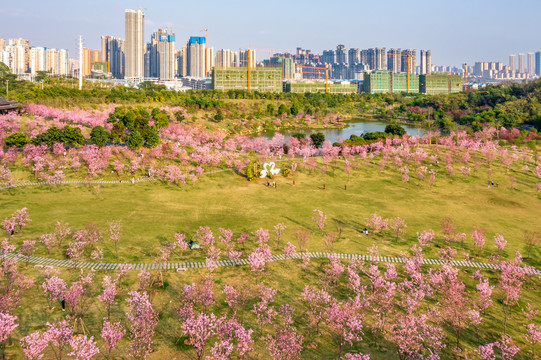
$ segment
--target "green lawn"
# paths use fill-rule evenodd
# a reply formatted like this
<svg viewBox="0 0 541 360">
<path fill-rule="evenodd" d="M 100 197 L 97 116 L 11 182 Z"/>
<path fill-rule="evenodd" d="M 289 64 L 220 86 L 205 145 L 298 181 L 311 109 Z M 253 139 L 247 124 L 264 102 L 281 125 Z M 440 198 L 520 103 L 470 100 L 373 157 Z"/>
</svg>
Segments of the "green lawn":
<svg viewBox="0 0 541 360">
<path fill-rule="evenodd" d="M 462 259 L 464 251 L 473 254 L 471 234 L 473 224 L 486 230 L 487 244 L 480 260 L 485 261 L 496 250 L 492 239 L 495 233 L 501 233 L 509 243 L 503 255 L 511 259 L 517 250 L 523 251 L 523 231 L 540 231 L 541 200 L 535 192 L 535 177 L 514 169 L 508 174 L 499 166 L 493 166 L 498 188 L 486 186 L 486 171 L 483 167 L 467 179 L 457 173 L 451 178 L 440 167 L 433 189 L 413 178 L 407 183 L 403 183 L 397 171 L 388 169 L 380 172 L 376 165 L 368 165 L 366 160 L 357 160 L 362 166 L 348 177 L 343 171 L 343 164 L 339 161 L 334 176 L 331 167 L 324 176 L 317 170 L 311 174 L 303 169 L 290 178 L 277 177 L 277 188 L 267 188 L 263 180 L 251 183 L 242 176 L 229 172 L 203 176 L 194 184 L 180 186 L 158 182 L 137 184 L 101 185 L 98 195 L 95 185 L 68 185 L 56 187 L 30 187 L 0 191 L 0 219 L 20 208 L 28 207 L 32 220 L 23 232 L 12 237 L 13 243 L 18 245 L 25 239 L 37 239 L 41 234 L 52 231 L 57 220 L 67 221 L 75 231 L 92 221 L 106 234 L 108 220 L 121 220 L 123 228 L 118 258 L 114 257 L 112 244 L 106 238 L 97 245 L 105 248 L 105 261 L 153 263 L 158 247 L 172 240 L 175 232 L 183 232 L 191 236 L 199 226 L 210 226 L 217 238 L 219 227 L 231 228 L 235 234 L 254 231 L 260 227 L 271 229 L 276 223 L 284 223 L 287 228 L 282 239 L 282 246 L 288 241 L 296 244 L 293 234 L 298 227 L 308 228 L 312 234 L 306 248 L 315 251 L 323 251 L 322 236 L 311 219 L 313 209 L 320 209 L 328 216 L 324 231 L 335 231 L 338 221 L 342 224 L 342 236 L 334 247 L 337 252 L 366 253 L 368 248 L 375 244 L 383 255 L 399 255 L 416 243 L 416 233 L 432 227 L 436 232 L 435 245 L 429 249 L 426 257 L 437 258 L 442 241 L 440 222 L 446 216 L 452 217 L 459 231 L 467 233 L 466 248 L 453 244 L 458 249 L 456 259 Z M 219 268 L 215 275 L 217 304 L 211 310 L 224 314 L 229 312 L 224 302 L 223 285 L 238 282 L 254 284 L 258 280 L 279 290 L 275 304 L 289 303 L 297 309 L 295 316 L 296 325 L 305 337 L 305 344 L 310 343 L 303 305 L 299 295 L 306 284 L 318 284 L 323 272 L 321 265 L 327 261 L 313 261 L 305 271 L 296 261 L 272 263 L 260 279 L 255 279 L 248 267 Z M 161 315 L 155 338 L 155 350 L 150 359 L 195 359 L 193 347 L 184 344 L 185 337 L 181 337 L 180 325 L 176 312 L 179 291 L 185 284 L 194 282 L 207 272 L 203 269 L 164 273 L 166 288 L 158 288 L 153 302 Z M 21 324 L 14 334 L 14 339 L 44 327 L 44 322 L 61 320 L 64 314 L 57 308 L 52 312 L 45 312 L 46 303 L 40 287 L 36 285 L 25 294 L 17 313 Z M 524 320 L 519 309 L 528 302 L 539 305 L 541 301 L 539 280 L 528 280 L 523 291 L 524 296 L 513 310 L 509 333 L 516 343 L 524 347 Z M 365 226 L 365 219 L 375 212 L 385 217 L 402 217 L 408 225 L 398 241 L 390 231 L 367 236 L 360 232 Z M 91 334 L 97 338 L 104 313 L 102 304 L 94 300 L 101 291 L 101 278 L 108 273 L 99 271 L 92 291 L 86 323 Z M 372 355 L 372 359 L 397 359 L 393 344 L 383 341 L 374 346 L 369 324 L 365 326 L 365 340 L 356 345 L 355 349 Z M 481 330 L 482 342 L 493 341 L 501 326 L 502 315 L 499 292 L 495 290 L 494 303 L 486 315 Z M 451 351 L 453 336 L 449 333 L 442 359 L 478 358 L 473 351 L 476 344 L 475 335 L 470 327 L 463 336 L 464 352 L 457 354 Z M 302 354 L 304 359 L 332 359 L 337 351 L 325 329 L 315 348 L 306 348 Z M 128 292 L 137 288 L 137 272 L 131 272 L 123 282 L 118 305 L 113 306 L 113 320 L 125 322 L 125 299 Z M 252 312 L 253 301 L 246 306 L 244 322 L 255 330 L 255 350 L 248 358 L 269 359 Z M 170 261 L 202 260 L 205 256 L 200 252 L 174 256 Z M 44 278 L 31 265 L 24 270 L 40 285 Z M 6 350 L 16 359 L 24 358 L 16 342 Z M 540 267 L 541 253 L 537 248 L 528 263 Z M 65 269 L 61 271 L 62 278 L 73 279 L 79 272 Z M 508 187 L 508 177 L 511 173 L 518 180 L 513 190 Z M 122 340 L 116 351 L 116 355 L 123 353 L 128 341 Z M 529 347 L 521 351 L 517 359 L 529 359 Z M 61 249 L 54 249 L 50 257 L 62 258 Z M 345 286 L 334 293 L 338 298 L 346 293 Z M 496 275 L 487 273 L 493 285 L 497 283 Z M 45 249 L 40 244 L 38 254 L 46 255 Z M 253 240 L 248 240 L 247 249 L 254 248 Z M 470 288 L 475 282 L 464 277 Z M 278 167 L 289 167 L 287 162 L 281 162 Z M 267 325 L 264 331 L 268 334 L 272 328 Z M 276 251 L 271 235 L 271 247 Z M 463 270 L 468 275 L 474 270 Z"/>
</svg>

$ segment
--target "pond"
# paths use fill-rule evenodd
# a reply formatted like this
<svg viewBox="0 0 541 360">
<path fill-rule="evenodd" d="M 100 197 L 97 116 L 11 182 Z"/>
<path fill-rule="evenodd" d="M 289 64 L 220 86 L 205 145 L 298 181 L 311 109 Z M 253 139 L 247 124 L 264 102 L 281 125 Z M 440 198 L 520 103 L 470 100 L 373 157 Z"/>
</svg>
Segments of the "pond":
<svg viewBox="0 0 541 360">
<path fill-rule="evenodd" d="M 305 129 L 301 130 L 297 129 L 291 130 L 277 131 L 287 137 L 295 133 L 302 132 L 308 136 L 313 133 L 319 131 L 325 135 L 325 139 L 329 140 L 333 143 L 342 140 L 348 139 L 353 134 L 358 136 L 364 133 L 379 131 L 383 132 L 389 123 L 381 121 L 374 121 L 363 118 L 359 118 L 352 121 L 346 122 L 349 126 L 345 128 L 335 129 Z M 407 133 L 413 136 L 417 135 L 422 136 L 426 135 L 426 129 L 400 124 L 405 129 Z M 272 138 L 276 132 L 265 132 L 263 133 L 257 135 Z"/>
</svg>

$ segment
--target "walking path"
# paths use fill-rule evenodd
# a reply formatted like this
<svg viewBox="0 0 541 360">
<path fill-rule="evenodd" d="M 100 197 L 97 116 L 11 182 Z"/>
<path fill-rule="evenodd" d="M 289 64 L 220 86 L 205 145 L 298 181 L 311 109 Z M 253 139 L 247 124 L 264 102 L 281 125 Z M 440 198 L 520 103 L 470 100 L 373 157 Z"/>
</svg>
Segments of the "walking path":
<svg viewBox="0 0 541 360">
<path fill-rule="evenodd" d="M 74 268 L 104 270 L 118 270 L 123 268 L 133 270 L 185 269 L 200 268 L 206 268 L 206 262 L 187 262 L 160 264 L 99 263 L 95 262 L 72 262 L 74 261 L 32 256 L 28 257 L 14 253 L 8 253 L 4 256 L 9 259 L 15 259 L 21 262 L 26 262 L 40 266 L 46 266 L 66 268 L 70 267 Z M 374 261 L 386 263 L 405 263 L 408 258 L 398 257 L 378 256 L 376 257 L 358 254 L 313 252 L 307 252 L 308 256 L 315 259 L 333 256 L 343 260 L 355 259 L 367 261 Z M 499 265 L 495 264 L 453 260 L 448 262 L 437 259 L 423 259 L 423 265 L 443 265 L 447 263 L 457 267 L 483 269 L 484 270 L 499 270 Z M 250 265 L 249 258 L 242 258 L 235 263 L 230 260 L 221 260 L 216 262 L 216 267 L 223 267 L 243 265 Z M 278 255 L 273 255 L 271 262 L 298 259 L 303 259 L 301 254 L 286 258 L 284 255 Z M 531 267 L 522 267 L 521 270 L 528 275 L 541 275 L 541 271 Z"/>
</svg>

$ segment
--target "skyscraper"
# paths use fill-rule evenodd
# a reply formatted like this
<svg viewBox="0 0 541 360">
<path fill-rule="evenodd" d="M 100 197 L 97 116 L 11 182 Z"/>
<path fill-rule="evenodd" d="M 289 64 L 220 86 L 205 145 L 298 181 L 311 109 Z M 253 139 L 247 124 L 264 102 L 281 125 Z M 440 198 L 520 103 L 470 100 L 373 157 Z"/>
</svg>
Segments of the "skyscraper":
<svg viewBox="0 0 541 360">
<path fill-rule="evenodd" d="M 527 55 L 528 62 L 527 69 L 527 74 L 531 76 L 535 75 L 535 65 L 534 61 L 535 61 L 534 53 L 529 52 Z"/>
<path fill-rule="evenodd" d="M 206 55 L 206 37 L 191 37 L 188 42 L 187 47 L 187 75 L 194 77 L 205 77 Z"/>
<path fill-rule="evenodd" d="M 431 51 L 429 50 L 420 50 L 420 74 L 430 74 L 431 72 Z"/>
<path fill-rule="evenodd" d="M 368 49 L 366 54 L 367 58 L 366 60 L 370 70 L 383 70 L 387 67 L 385 66 L 386 62 L 385 59 L 386 49 L 384 48 L 370 48 L 372 49 Z"/>
<path fill-rule="evenodd" d="M 347 55 L 346 49 L 344 45 L 338 45 L 336 51 L 336 63 L 343 64 L 347 63 L 347 59 L 348 53 Z"/>
<path fill-rule="evenodd" d="M 401 70 L 401 55 L 400 57 L 401 50 L 399 49 L 392 48 L 388 50 L 387 57 L 387 70 L 391 71 L 393 73 L 399 73 Z"/>
<path fill-rule="evenodd" d="M 115 78 L 120 78 L 124 77 L 125 61 L 124 49 L 125 45 L 125 41 L 122 39 L 110 36 L 102 36 L 101 41 L 102 39 L 101 61 L 109 62 L 110 71 Z"/>
<path fill-rule="evenodd" d="M 142 78 L 144 75 L 144 57 L 145 53 L 144 34 L 144 14 L 142 10 L 125 9 L 125 62 L 126 66 L 125 75 L 126 78 Z"/>
<path fill-rule="evenodd" d="M 535 53 L 535 75 L 540 76 L 541 76 L 541 51 L 539 51 Z"/>
<path fill-rule="evenodd" d="M 402 50 L 402 55 L 406 55 L 408 56 L 403 56 L 401 57 L 402 65 L 402 72 L 408 72 L 408 61 L 409 63 L 409 73 L 411 74 L 415 74 L 416 72 L 416 51 L 417 50 L 413 49 Z"/>
<path fill-rule="evenodd" d="M 525 54 L 521 53 L 519 53 L 518 56 L 518 73 L 520 74 L 524 74 L 526 70 L 525 63 Z"/>
<path fill-rule="evenodd" d="M 183 77 L 188 76 L 187 69 L 187 46 L 183 46 L 182 48 L 177 51 L 177 59 L 178 63 L 177 67 L 177 71 L 180 77 Z"/>
<path fill-rule="evenodd" d="M 348 62 L 350 65 L 359 64 L 360 62 L 360 53 L 359 49 L 355 48 L 351 48 L 348 52 Z"/>
<path fill-rule="evenodd" d="M 239 53 L 239 67 L 247 67 L 248 65 L 248 51 L 250 51 L 250 67 L 252 68 L 256 66 L 256 51 L 252 49 L 248 50 L 240 50 Z"/>
<path fill-rule="evenodd" d="M 207 47 L 206 50 L 206 54 L 205 73 L 206 71 L 205 77 L 210 77 L 212 70 L 212 69 L 215 65 L 214 60 L 215 60 L 214 53 L 214 48 L 212 47 Z"/>
<path fill-rule="evenodd" d="M 30 52 L 30 64 L 31 74 L 35 74 L 39 71 L 45 71 L 46 67 L 46 65 L 45 48 L 41 47 L 33 47 Z"/>
<path fill-rule="evenodd" d="M 215 60 L 215 65 L 216 67 L 227 68 L 234 67 L 235 65 L 235 52 L 232 51 L 228 49 L 220 49 L 222 50 L 217 50 Z"/>
<path fill-rule="evenodd" d="M 509 63 L 511 74 L 514 77 L 517 67 L 516 66 L 516 61 L 517 59 L 515 54 L 511 54 L 510 56 L 509 54 Z"/>
</svg>

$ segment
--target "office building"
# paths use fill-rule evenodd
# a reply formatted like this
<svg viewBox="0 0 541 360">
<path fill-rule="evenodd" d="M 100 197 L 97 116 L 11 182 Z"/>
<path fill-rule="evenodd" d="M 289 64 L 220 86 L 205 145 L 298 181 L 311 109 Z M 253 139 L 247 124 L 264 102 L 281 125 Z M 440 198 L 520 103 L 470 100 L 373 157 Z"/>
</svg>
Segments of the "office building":
<svg viewBox="0 0 541 360">
<path fill-rule="evenodd" d="M 224 69 L 215 67 L 212 72 L 212 83 L 213 89 L 222 91 L 235 90 L 248 90 L 248 71 L 247 67 L 233 68 Z M 283 92 L 282 75 L 282 68 L 274 68 L 259 67 L 250 69 L 250 91 L 273 92 Z"/>
<path fill-rule="evenodd" d="M 189 76 L 201 78 L 205 77 L 206 65 L 206 37 L 190 37 L 190 38 L 187 44 L 187 76 Z"/>
<path fill-rule="evenodd" d="M 145 54 L 144 33 L 144 14 L 142 10 L 125 9 L 125 16 L 125 77 L 130 79 L 137 78 L 143 78 L 144 74 L 144 58 Z"/>
<path fill-rule="evenodd" d="M 420 50 L 420 74 L 430 74 L 432 66 L 431 61 L 431 51 L 429 50 Z"/>
</svg>

